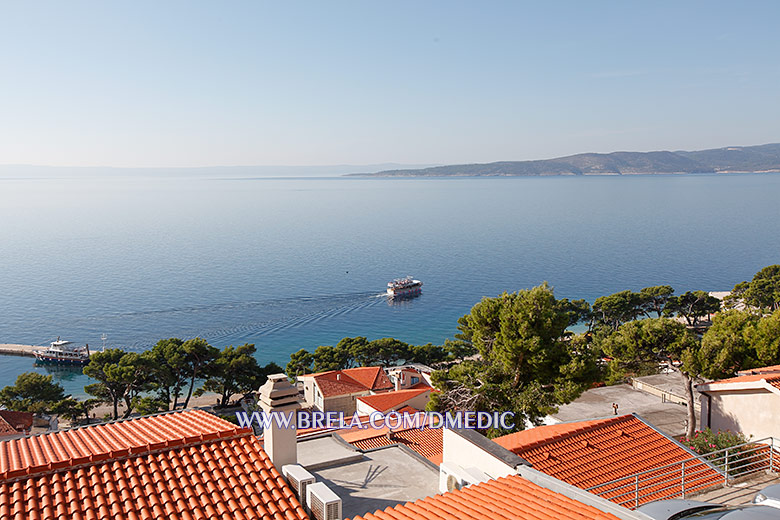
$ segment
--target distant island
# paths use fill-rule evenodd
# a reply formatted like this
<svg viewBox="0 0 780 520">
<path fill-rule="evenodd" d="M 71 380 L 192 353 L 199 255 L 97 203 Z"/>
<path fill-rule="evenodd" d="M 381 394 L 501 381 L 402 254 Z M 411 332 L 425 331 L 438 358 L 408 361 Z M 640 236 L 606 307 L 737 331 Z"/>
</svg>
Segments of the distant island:
<svg viewBox="0 0 780 520">
<path fill-rule="evenodd" d="M 544 160 L 520 161 L 508 161 L 480 164 L 469 164 L 438 166 L 415 169 L 401 169 L 387 170 L 371 173 L 351 173 L 350 176 L 376 177 L 444 177 L 467 176 L 547 176 L 570 175 L 626 175 L 651 174 L 738 173 L 780 172 L 780 144 L 767 144 L 756 146 L 738 146 L 696 151 L 615 152 L 606 154 L 586 153 Z"/>
</svg>

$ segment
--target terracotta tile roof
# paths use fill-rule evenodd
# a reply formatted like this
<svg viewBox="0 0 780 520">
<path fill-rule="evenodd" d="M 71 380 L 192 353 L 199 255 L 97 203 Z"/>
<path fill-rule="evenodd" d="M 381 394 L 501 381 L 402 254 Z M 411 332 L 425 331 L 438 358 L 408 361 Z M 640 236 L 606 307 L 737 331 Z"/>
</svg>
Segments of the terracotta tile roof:
<svg viewBox="0 0 780 520">
<path fill-rule="evenodd" d="M 583 489 L 595 488 L 592 492 L 628 506 L 628 496 L 619 496 L 628 491 L 616 489 L 627 485 L 628 479 L 608 485 L 613 480 L 631 477 L 633 491 L 633 477 L 636 473 L 651 470 L 692 458 L 694 455 L 669 438 L 660 433 L 634 415 L 625 415 L 603 419 L 538 427 L 494 439 L 497 443 L 529 461 L 535 469 Z M 653 500 L 679 495 L 681 490 L 680 478 L 666 473 L 673 472 L 675 468 L 667 468 L 641 476 L 644 490 L 639 500 L 640 505 Z M 708 465 L 690 462 L 686 464 L 686 492 L 702 489 L 722 481 L 722 476 Z M 631 491 L 630 504 L 633 507 L 634 495 Z"/>
<path fill-rule="evenodd" d="M 0 437 L 5 436 L 12 435 L 16 435 L 21 433 L 13 427 L 6 421 L 0 417 Z"/>
<path fill-rule="evenodd" d="M 423 380 L 421 380 L 421 381 L 409 387 L 408 389 L 431 388 L 432 388 L 428 383 Z"/>
<path fill-rule="evenodd" d="M 0 435 L 3 431 L 7 431 L 7 426 L 15 433 L 22 433 L 31 429 L 33 424 L 33 413 L 21 412 L 6 410 L 0 410 Z"/>
<path fill-rule="evenodd" d="M 309 520 L 301 506 L 249 429 L 240 429 L 205 412 L 189 411 L 114 423 L 54 434 L 27 438 L 35 446 L 26 446 L 15 441 L 0 442 L 6 469 L 0 479 L 0 518 L 5 520 L 50 519 L 54 520 L 161 519 L 235 518 L 240 519 Z M 40 455 L 55 462 L 41 464 Z M 16 449 L 8 448 L 14 442 Z"/>
<path fill-rule="evenodd" d="M 0 483 L 0 519 L 25 520 L 33 518 L 68 519 L 106 519 L 121 518 L 142 520 L 161 519 L 187 519 L 208 518 L 298 520 L 308 519 L 301 506 L 262 449 L 258 440 L 248 436 L 189 446 L 78 467 L 24 479 L 18 479 Z"/>
<path fill-rule="evenodd" d="M 340 430 L 336 432 L 342 439 L 359 449 L 366 450 L 397 444 L 405 445 L 436 464 L 441 464 L 443 451 L 443 428 L 430 428 L 426 426 L 424 415 L 420 414 L 422 428 L 416 427 L 394 429 L 391 433 L 389 427 L 359 429 L 355 428 L 348 430 Z M 376 421 L 376 425 L 381 425 L 381 421 Z"/>
<path fill-rule="evenodd" d="M 758 368 L 753 369 L 745 370 L 738 372 L 738 375 L 764 374 L 773 373 L 780 373 L 780 365 L 773 365 L 775 366 L 770 366 Z"/>
<path fill-rule="evenodd" d="M 103 460 L 128 453 L 135 454 L 197 441 L 227 437 L 248 431 L 204 411 L 194 410 L 121 421 L 0 442 L 0 480 L 21 475 L 98 460 Z"/>
<path fill-rule="evenodd" d="M 313 377 L 317 383 L 324 398 L 370 391 L 379 391 L 392 389 L 393 385 L 385 373 L 383 367 L 361 367 L 355 368 L 311 374 L 307 377 Z"/>
<path fill-rule="evenodd" d="M 744 375 L 726 379 L 718 380 L 697 385 L 695 387 L 701 391 L 706 391 L 723 389 L 727 389 L 724 385 L 754 383 L 756 388 L 761 388 L 765 385 L 769 385 L 780 391 L 780 373 L 766 372 L 756 374 Z"/>
<path fill-rule="evenodd" d="M 357 399 L 374 409 L 380 412 L 387 412 L 404 403 L 418 396 L 431 391 L 430 387 L 418 389 L 410 389 L 387 392 L 357 398 Z"/>
<path fill-rule="evenodd" d="M 354 517 L 353 520 L 457 520 L 461 519 L 484 520 L 617 520 L 617 517 L 532 483 L 517 475 L 513 475 L 464 488 L 460 490 L 430 497 L 361 516 Z"/>
</svg>

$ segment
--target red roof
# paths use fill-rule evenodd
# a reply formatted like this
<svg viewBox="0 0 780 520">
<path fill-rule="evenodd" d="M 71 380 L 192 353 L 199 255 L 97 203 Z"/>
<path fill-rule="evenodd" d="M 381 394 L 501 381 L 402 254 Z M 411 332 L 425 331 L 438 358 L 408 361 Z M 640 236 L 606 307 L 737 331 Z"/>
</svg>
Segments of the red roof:
<svg viewBox="0 0 780 520">
<path fill-rule="evenodd" d="M 776 374 L 769 372 L 755 374 L 738 376 L 732 378 L 724 379 L 696 385 L 696 388 L 701 391 L 724 390 L 729 390 L 729 385 L 738 384 L 745 384 L 759 388 L 763 388 L 772 387 L 780 391 L 780 373 Z M 772 388 L 767 389 L 772 390 Z"/>
<path fill-rule="evenodd" d="M 204 412 L 188 411 L 113 423 L 24 439 L 22 444 L 16 441 L 0 442 L 4 470 L 0 478 L 0 518 L 18 520 L 36 519 L 77 520 L 131 519 L 135 520 L 216 518 L 294 520 L 309 520 L 301 506 L 250 430 L 240 429 Z"/>
<path fill-rule="evenodd" d="M 633 415 L 624 415 L 610 418 L 538 427 L 494 439 L 499 444 L 530 462 L 535 469 L 583 489 L 595 488 L 592 492 L 626 505 L 633 506 L 634 494 L 630 492 L 630 505 L 627 496 L 619 497 L 627 489 L 614 490 L 627 485 L 628 480 L 607 484 L 614 480 L 630 477 L 631 484 L 635 474 L 692 458 L 693 454 Z M 680 479 L 675 480 L 674 475 L 659 476 L 673 471 L 672 467 L 642 476 L 643 496 L 638 497 L 640 505 L 653 500 L 679 495 L 681 491 Z M 701 463 L 686 463 L 686 493 L 707 487 L 722 481 L 723 477 L 711 467 Z"/>
<path fill-rule="evenodd" d="M 371 391 L 379 391 L 392 389 L 393 385 L 385 373 L 382 367 L 362 367 L 306 375 L 314 378 L 322 394 L 325 398 Z"/>
<path fill-rule="evenodd" d="M 753 369 L 745 370 L 738 372 L 738 375 L 764 374 L 773 373 L 780 373 L 780 365 L 773 365 L 775 366 L 770 366 L 758 368 Z"/>
<path fill-rule="evenodd" d="M 403 444 L 438 465 L 442 462 L 443 446 L 443 428 L 429 428 L 426 424 L 424 415 L 420 413 L 421 427 L 399 428 L 392 431 L 387 427 L 383 426 L 379 428 L 354 428 L 350 430 L 341 430 L 336 432 L 342 439 L 359 449 L 366 450 L 397 444 Z M 377 420 L 377 426 L 381 422 Z"/>
<path fill-rule="evenodd" d="M 374 409 L 380 412 L 386 412 L 391 410 L 422 394 L 432 391 L 430 387 L 423 388 L 399 390 L 361 397 L 357 399 Z"/>
<path fill-rule="evenodd" d="M 230 436 L 249 430 L 241 430 L 236 425 L 203 411 L 195 410 L 114 422 L 0 442 L 0 479 L 11 478 L 56 467 L 63 467 L 98 460 L 104 460 L 129 453 L 135 454 L 173 446 Z"/>
<path fill-rule="evenodd" d="M 361 516 L 353 517 L 354 520 L 485 520 L 619 520 L 615 516 L 530 482 L 517 475 L 513 475 L 466 487 L 457 491 L 437 495 Z"/>
<path fill-rule="evenodd" d="M 0 436 L 5 435 L 12 435 L 22 433 L 24 433 L 32 428 L 33 420 L 33 413 L 4 410 L 0 410 Z"/>
</svg>

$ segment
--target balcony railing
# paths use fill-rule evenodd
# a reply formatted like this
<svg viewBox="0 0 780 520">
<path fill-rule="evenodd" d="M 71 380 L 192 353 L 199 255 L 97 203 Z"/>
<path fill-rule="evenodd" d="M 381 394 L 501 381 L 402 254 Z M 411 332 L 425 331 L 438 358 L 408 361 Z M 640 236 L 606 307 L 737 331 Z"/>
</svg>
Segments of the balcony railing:
<svg viewBox="0 0 780 520">
<path fill-rule="evenodd" d="M 700 455 L 617 479 L 585 489 L 590 492 L 631 509 L 652 501 L 673 498 L 684 498 L 688 495 L 702 491 L 707 488 L 718 486 L 727 486 L 735 480 L 762 472 L 780 472 L 780 439 L 769 437 Z"/>
</svg>

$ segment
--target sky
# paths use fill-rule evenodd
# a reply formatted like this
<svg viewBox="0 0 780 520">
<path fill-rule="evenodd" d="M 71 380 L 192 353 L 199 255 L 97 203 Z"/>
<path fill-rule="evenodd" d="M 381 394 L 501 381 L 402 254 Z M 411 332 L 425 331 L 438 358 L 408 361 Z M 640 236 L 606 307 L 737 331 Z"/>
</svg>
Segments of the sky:
<svg viewBox="0 0 780 520">
<path fill-rule="evenodd" d="M 0 1 L 0 163 L 66 166 L 180 167 L 194 166 L 366 164 L 384 163 L 443 164 L 539 159 L 584 152 L 696 149 L 780 142 L 780 37 L 777 33 L 780 2 L 578 1 L 564 2 L 478 1 L 173 1 Z"/>
</svg>

